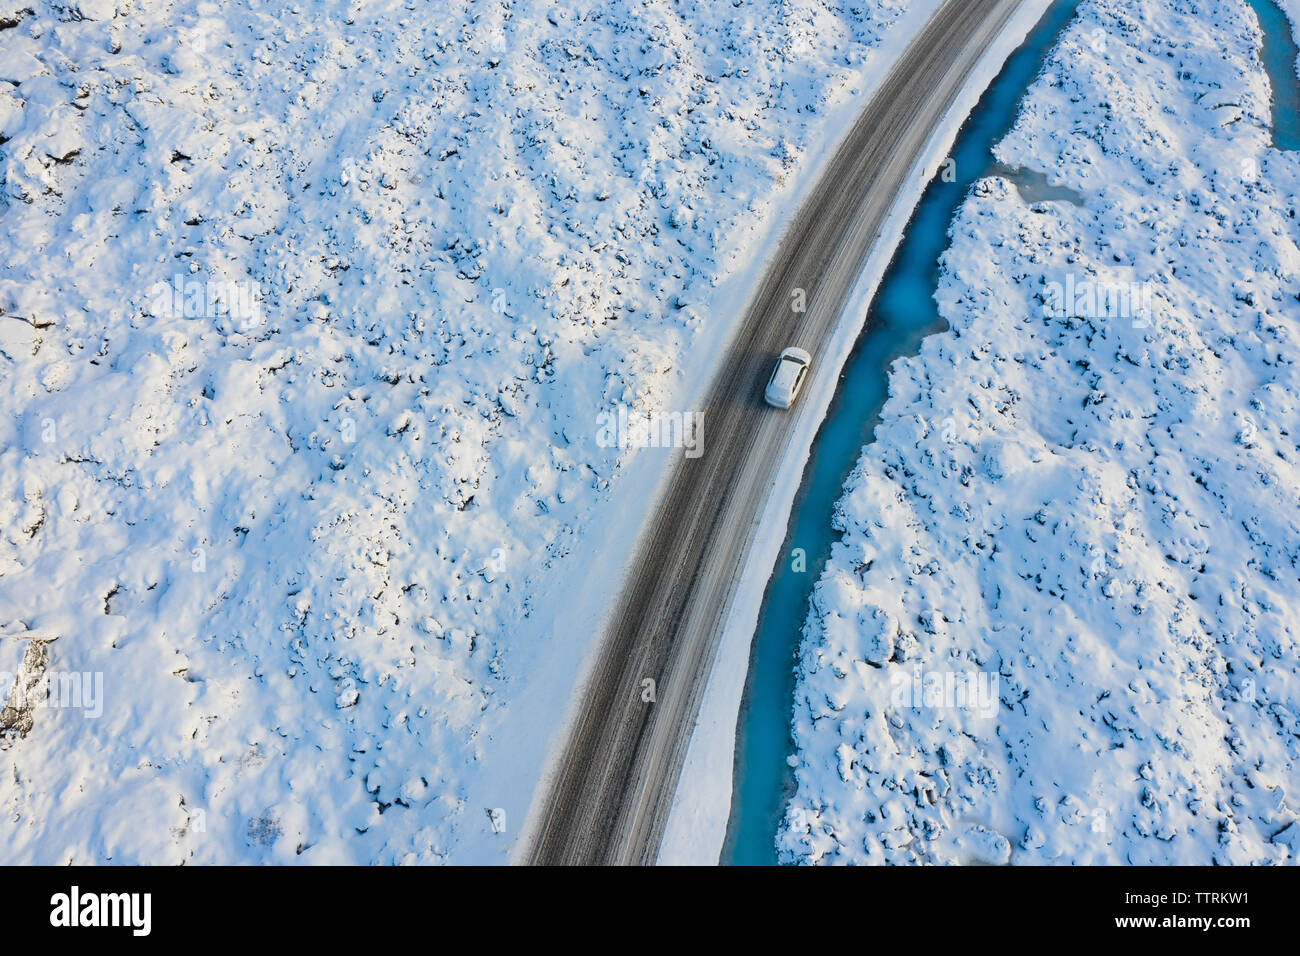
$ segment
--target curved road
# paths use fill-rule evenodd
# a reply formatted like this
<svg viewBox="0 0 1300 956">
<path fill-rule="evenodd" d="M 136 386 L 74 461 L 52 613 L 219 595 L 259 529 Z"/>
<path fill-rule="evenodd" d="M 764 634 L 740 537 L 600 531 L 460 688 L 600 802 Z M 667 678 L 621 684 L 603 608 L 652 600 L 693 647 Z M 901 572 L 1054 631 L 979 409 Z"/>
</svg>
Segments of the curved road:
<svg viewBox="0 0 1300 956">
<path fill-rule="evenodd" d="M 681 460 L 641 546 L 591 675 L 564 754 L 553 769 L 529 847 L 531 864 L 653 864 L 711 665 L 734 592 L 796 421 L 795 415 L 763 405 L 762 392 L 777 355 L 786 346 L 799 345 L 814 355 L 813 375 L 835 372 L 816 366 L 896 198 L 930 136 L 978 60 L 1018 6 L 1019 0 L 948 0 L 898 62 L 858 119 L 786 232 L 715 380 L 705 409 L 702 457 Z M 792 292 L 805 289 L 807 311 L 792 313 Z M 644 679 L 656 681 L 655 703 L 642 702 Z"/>
</svg>

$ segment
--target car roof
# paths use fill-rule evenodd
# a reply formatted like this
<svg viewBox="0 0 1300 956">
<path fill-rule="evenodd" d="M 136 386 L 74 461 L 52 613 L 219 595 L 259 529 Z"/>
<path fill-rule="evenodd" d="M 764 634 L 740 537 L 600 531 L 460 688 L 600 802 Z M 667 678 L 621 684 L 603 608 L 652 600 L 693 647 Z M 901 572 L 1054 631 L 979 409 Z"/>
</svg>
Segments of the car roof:
<svg viewBox="0 0 1300 956">
<path fill-rule="evenodd" d="M 784 355 L 778 365 L 774 379 L 774 384 L 785 391 L 793 387 L 799 371 L 804 365 L 800 362 Z"/>
</svg>

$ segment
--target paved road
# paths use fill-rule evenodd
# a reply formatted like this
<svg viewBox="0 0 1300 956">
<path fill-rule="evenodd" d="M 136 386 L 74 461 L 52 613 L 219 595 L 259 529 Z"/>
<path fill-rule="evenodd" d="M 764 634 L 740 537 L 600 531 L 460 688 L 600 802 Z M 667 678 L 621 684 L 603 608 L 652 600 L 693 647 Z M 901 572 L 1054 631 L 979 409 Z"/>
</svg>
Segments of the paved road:
<svg viewBox="0 0 1300 956">
<path fill-rule="evenodd" d="M 777 354 L 788 345 L 802 346 L 817 359 L 829 340 L 894 201 L 927 140 L 976 62 L 1017 7 L 1019 0 L 947 0 L 870 101 L 785 234 L 718 375 L 705 409 L 703 456 L 682 461 L 648 530 L 600 651 L 566 749 L 553 774 L 531 843 L 530 862 L 537 864 L 653 864 L 725 617 L 797 417 L 765 406 L 761 395 Z M 807 311 L 792 312 L 792 291 L 806 290 Z M 656 680 L 656 702 L 642 702 L 642 681 Z"/>
</svg>

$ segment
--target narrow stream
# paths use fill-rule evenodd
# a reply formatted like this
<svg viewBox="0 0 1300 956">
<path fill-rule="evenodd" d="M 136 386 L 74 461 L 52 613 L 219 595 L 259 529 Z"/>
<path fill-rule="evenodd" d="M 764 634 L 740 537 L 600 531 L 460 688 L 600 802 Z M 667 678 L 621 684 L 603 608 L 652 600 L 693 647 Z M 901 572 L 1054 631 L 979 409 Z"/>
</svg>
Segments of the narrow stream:
<svg viewBox="0 0 1300 956">
<path fill-rule="evenodd" d="M 1263 32 L 1262 63 L 1270 80 L 1273 102 L 1272 114 L 1274 147 L 1280 150 L 1295 151 L 1300 149 L 1300 72 L 1300 55 L 1288 17 L 1275 0 L 1247 0 L 1259 20 Z"/>
<path fill-rule="evenodd" d="M 880 411 L 888 395 L 888 368 L 899 357 L 915 354 L 925 336 L 944 329 L 934 300 L 939 278 L 938 260 L 948 244 L 947 227 L 975 181 L 990 174 L 1007 176 L 1028 201 L 1082 201 L 1073 192 L 1048 185 L 1042 174 L 997 166 L 990 150 L 1012 127 L 1021 97 L 1038 74 L 1047 55 L 1076 10 L 1079 0 L 1056 0 L 1016 50 L 962 127 L 951 155 L 955 165 L 945 165 L 928 186 L 869 309 L 864 330 L 846 364 L 839 388 L 817 437 L 796 498 L 782 557 L 768 584 L 752 648 L 748 676 L 738 720 L 732 809 L 720 862 L 736 865 L 775 865 L 775 835 L 793 786 L 791 720 L 795 682 L 794 665 L 812 591 L 836 536 L 831 524 L 834 506 L 864 446 L 871 443 Z M 806 569 L 797 570 L 791 553 L 798 548 L 806 554 Z"/>
</svg>

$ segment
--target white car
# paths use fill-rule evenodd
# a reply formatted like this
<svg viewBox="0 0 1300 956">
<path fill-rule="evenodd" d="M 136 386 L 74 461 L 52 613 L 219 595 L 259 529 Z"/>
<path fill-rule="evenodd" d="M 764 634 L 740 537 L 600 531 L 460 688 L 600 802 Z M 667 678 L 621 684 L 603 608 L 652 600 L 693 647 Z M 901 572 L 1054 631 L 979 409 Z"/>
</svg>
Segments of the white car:
<svg viewBox="0 0 1300 956">
<path fill-rule="evenodd" d="M 811 363 L 811 355 L 801 348 L 789 347 L 782 352 L 766 388 L 765 399 L 769 404 L 782 409 L 788 409 L 796 399 L 807 377 Z"/>
</svg>

